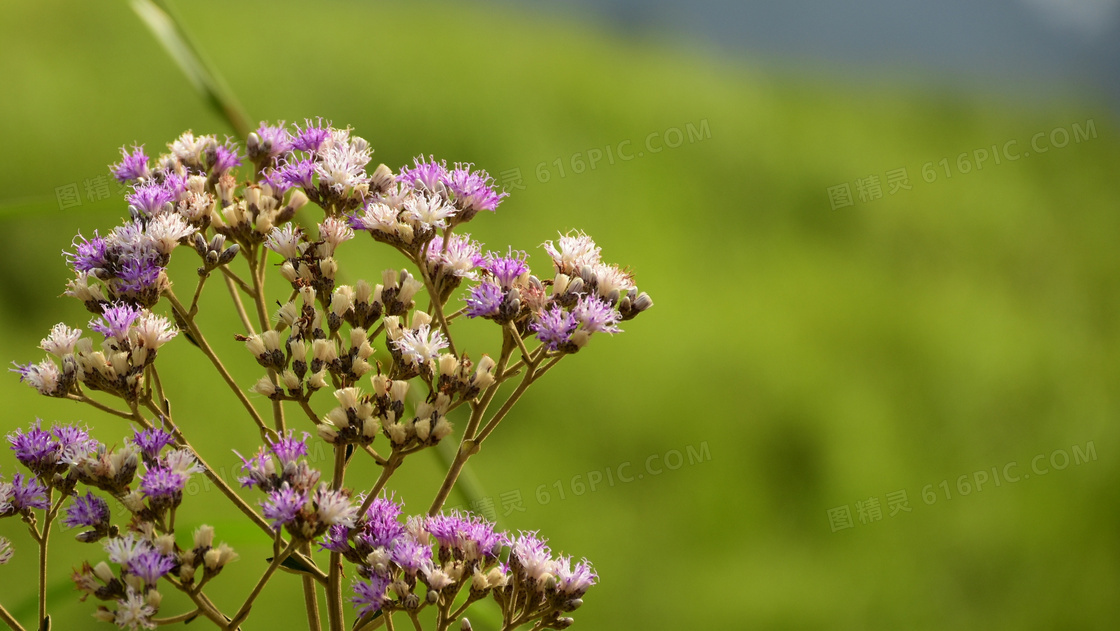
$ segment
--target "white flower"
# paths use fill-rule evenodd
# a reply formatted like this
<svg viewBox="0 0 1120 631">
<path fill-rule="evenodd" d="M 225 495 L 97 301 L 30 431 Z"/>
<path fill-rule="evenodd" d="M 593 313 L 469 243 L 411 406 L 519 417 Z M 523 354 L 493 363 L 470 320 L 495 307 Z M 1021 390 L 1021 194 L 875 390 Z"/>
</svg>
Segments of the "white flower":
<svg viewBox="0 0 1120 631">
<path fill-rule="evenodd" d="M 455 214 L 455 208 L 438 195 L 432 196 L 417 194 L 408 197 L 404 202 L 405 218 L 417 224 L 439 228 L 446 228 L 446 219 Z"/>
<path fill-rule="evenodd" d="M 165 457 L 168 467 L 172 472 L 186 476 L 195 473 L 203 473 L 205 470 L 197 461 L 193 454 L 187 449 L 177 449 L 167 453 Z"/>
<path fill-rule="evenodd" d="M 79 329 L 74 329 L 67 327 L 64 323 L 59 323 L 54 326 L 48 336 L 41 341 L 40 348 L 60 358 L 73 353 L 75 345 L 83 332 Z"/>
<path fill-rule="evenodd" d="M 349 497 L 344 493 L 330 489 L 326 484 L 322 484 L 311 499 L 316 504 L 319 520 L 323 523 L 330 525 L 336 525 L 340 524 L 347 527 L 352 527 L 357 517 L 358 508 L 351 502 Z"/>
<path fill-rule="evenodd" d="M 558 247 L 550 241 L 543 244 L 544 248 L 553 259 L 558 271 L 571 275 L 577 275 L 583 266 L 597 266 L 601 260 L 601 250 L 590 237 L 581 232 L 576 232 L 563 235 L 558 239 Z"/>
<path fill-rule="evenodd" d="M 168 145 L 169 148 L 176 158 L 185 163 L 192 164 L 200 164 L 202 153 L 217 146 L 216 138 L 212 135 L 206 135 L 195 137 L 191 131 L 186 131 L 176 140 Z"/>
<path fill-rule="evenodd" d="M 427 323 L 415 329 L 403 330 L 399 339 L 392 342 L 401 353 L 404 359 L 415 366 L 436 358 L 440 351 L 448 347 L 446 339 L 440 331 L 431 329 Z"/>
<path fill-rule="evenodd" d="M 104 548 L 108 554 L 111 561 L 120 565 L 124 565 L 137 555 L 146 551 L 151 547 L 147 541 L 140 539 L 133 533 L 129 533 L 125 536 L 110 539 L 104 544 Z"/>
<path fill-rule="evenodd" d="M 136 340 L 140 345 L 153 351 L 174 338 L 179 333 L 167 319 L 149 312 L 144 312 L 137 320 L 132 331 Z"/>
<path fill-rule="evenodd" d="M 55 392 L 58 387 L 62 375 L 58 367 L 49 359 L 45 359 L 37 364 L 30 364 L 14 369 L 21 375 L 21 380 L 27 382 L 30 386 L 36 388 L 42 395 L 50 395 Z"/>
<path fill-rule="evenodd" d="M 397 233 L 398 226 L 398 210 L 384 203 L 369 203 L 365 208 L 363 213 L 358 217 L 358 221 L 361 227 L 366 230 L 374 230 L 392 235 Z"/>
<path fill-rule="evenodd" d="M 621 294 L 626 292 L 635 287 L 631 275 L 618 267 L 614 265 L 601 264 L 594 266 L 593 270 L 597 283 L 597 289 L 600 296 L 608 298 L 615 289 Z"/>
<path fill-rule="evenodd" d="M 126 598 L 117 600 L 118 606 L 114 622 L 120 628 L 129 628 L 133 630 L 140 628 L 155 629 L 156 625 L 150 619 L 155 613 L 155 609 L 149 605 L 147 600 L 141 592 L 129 587 Z"/>
<path fill-rule="evenodd" d="M 13 555 L 13 550 L 8 539 L 0 536 L 0 565 L 7 564 L 11 559 Z"/>
<path fill-rule="evenodd" d="M 344 221 L 340 219 L 332 217 L 328 217 L 319 226 L 319 234 L 321 239 L 329 249 L 322 255 L 327 256 L 331 256 L 339 245 L 348 240 L 353 239 L 354 235 L 353 229 Z"/>
<path fill-rule="evenodd" d="M 181 240 L 195 233 L 195 228 L 189 225 L 180 214 L 161 214 L 150 221 L 145 232 L 146 237 L 152 248 L 164 255 L 170 254 L 179 244 Z"/>
<path fill-rule="evenodd" d="M 280 228 L 274 228 L 270 233 L 264 245 L 268 248 L 278 253 L 286 259 L 296 259 L 301 256 L 300 247 L 302 232 L 291 224 L 288 224 Z"/>
</svg>

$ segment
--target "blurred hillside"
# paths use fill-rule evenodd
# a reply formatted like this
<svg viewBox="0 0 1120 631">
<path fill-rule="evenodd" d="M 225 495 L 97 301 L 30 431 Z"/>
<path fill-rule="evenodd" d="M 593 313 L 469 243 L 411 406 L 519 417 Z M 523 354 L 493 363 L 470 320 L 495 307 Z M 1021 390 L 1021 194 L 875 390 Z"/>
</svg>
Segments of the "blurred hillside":
<svg viewBox="0 0 1120 631">
<path fill-rule="evenodd" d="M 539 274 L 549 263 L 536 245 L 574 227 L 594 235 L 608 260 L 630 265 L 657 305 L 619 336 L 598 338 L 529 393 L 473 465 L 479 483 L 508 529 L 541 529 L 557 549 L 593 560 L 602 580 L 575 615 L 578 629 L 981 629 L 1108 628 L 1120 615 L 1120 497 L 1117 490 L 1120 341 L 1118 140 L 1116 123 L 1100 104 L 1074 99 L 1042 109 L 1011 107 L 916 90 L 871 90 L 791 80 L 649 38 L 621 41 L 579 23 L 461 5 L 393 2 L 198 2 L 178 3 L 187 24 L 255 120 L 325 118 L 354 127 L 394 169 L 421 153 L 474 162 L 502 180 L 513 192 L 496 215 L 475 219 L 472 234 L 494 249 L 528 248 Z M 233 133 L 203 103 L 125 4 L 47 2 L 0 6 L 0 68 L 9 96 L 0 101 L 0 133 L 7 143 L 0 175 L 4 276 L 0 284 L 0 357 L 21 362 L 40 358 L 36 343 L 56 321 L 83 325 L 89 318 L 75 301 L 56 299 L 67 279 L 61 252 L 78 231 L 107 230 L 127 213 L 115 190 L 100 200 L 96 181 L 126 142 L 158 148 L 189 127 L 199 133 Z M 232 449 L 251 449 L 256 436 L 197 350 L 178 339 L 160 355 L 184 431 L 215 466 L 233 467 Z M 214 583 L 217 604 L 236 608 L 264 568 L 269 545 L 215 494 L 204 490 L 184 502 L 181 531 L 209 522 L 243 557 Z M 43 399 L 10 376 L 0 381 L 4 433 L 35 419 L 86 420 L 106 442 L 118 442 L 127 428 L 68 402 Z M 94 603 L 78 603 L 65 575 L 81 559 L 99 560 L 101 549 L 67 542 L 51 554 L 56 629 L 86 628 Z M 26 620 L 32 616 L 34 549 L 18 523 L 5 519 L 0 530 L 16 547 L 16 560 L 0 569 L 4 605 Z M 259 370 L 237 342 L 224 291 L 204 293 L 202 325 L 241 384 L 251 386 Z M 269 584 L 246 628 L 272 628 L 301 615 L 299 582 L 285 575 Z M 421 456 L 403 469 L 399 491 L 413 512 L 425 509 L 438 481 L 438 463 Z M 352 278 L 370 278 L 401 262 L 366 239 L 347 252 Z M 190 252 L 172 264 L 180 284 L 194 286 Z M 492 330 L 476 327 L 471 354 L 493 349 Z M 60 209 L 58 189 L 74 186 L 82 204 Z M 890 515 L 888 495 L 902 490 L 911 510 Z M 526 509 L 505 515 L 501 495 L 516 491 Z M 576 492 L 608 468 L 615 483 Z M 829 519 L 848 505 L 852 528 Z M 881 503 L 881 519 L 866 511 L 872 498 Z M 0 465 L 6 478 L 16 465 L 9 456 Z M 890 192 L 901 168 L 908 179 Z M 164 613 L 180 612 L 169 595 Z"/>
</svg>

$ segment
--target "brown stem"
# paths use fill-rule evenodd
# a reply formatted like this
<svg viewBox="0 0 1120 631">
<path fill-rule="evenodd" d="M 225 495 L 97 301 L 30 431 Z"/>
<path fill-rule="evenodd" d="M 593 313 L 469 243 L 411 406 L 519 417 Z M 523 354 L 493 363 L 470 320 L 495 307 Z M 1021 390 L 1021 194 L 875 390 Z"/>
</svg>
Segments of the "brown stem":
<svg viewBox="0 0 1120 631">
<path fill-rule="evenodd" d="M 224 278 L 232 300 L 235 306 L 242 323 L 246 331 L 247 335 L 255 335 L 254 329 L 243 304 L 238 290 L 230 276 L 232 273 L 224 266 L 220 267 L 226 274 Z M 244 285 L 243 281 L 237 280 L 242 283 L 242 287 L 248 294 L 252 295 L 251 289 Z"/>
<path fill-rule="evenodd" d="M 26 629 L 0 604 L 0 620 L 2 620 L 14 631 L 26 631 Z"/>
<path fill-rule="evenodd" d="M 250 414 L 253 420 L 266 435 L 274 431 L 265 425 L 264 421 L 216 355 L 197 326 L 169 287 L 165 293 L 172 305 L 179 313 L 183 320 L 187 324 L 191 334 L 198 346 L 210 360 L 227 384 Z"/>
<path fill-rule="evenodd" d="M 305 607 L 308 618 L 309 631 L 321 631 L 321 627 L 318 596 L 315 582 L 313 578 L 304 574 L 301 578 L 305 601 Z M 306 543 L 301 546 L 300 552 L 306 556 L 311 557 L 310 545 Z"/>
</svg>

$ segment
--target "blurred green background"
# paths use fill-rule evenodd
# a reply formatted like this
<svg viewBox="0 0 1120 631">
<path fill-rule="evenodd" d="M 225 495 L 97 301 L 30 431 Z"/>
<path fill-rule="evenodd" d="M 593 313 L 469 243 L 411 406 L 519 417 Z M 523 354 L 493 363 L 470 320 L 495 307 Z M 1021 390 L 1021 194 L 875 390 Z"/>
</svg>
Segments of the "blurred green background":
<svg viewBox="0 0 1120 631">
<path fill-rule="evenodd" d="M 549 265 L 538 244 L 574 227 L 594 235 L 608 260 L 630 266 L 657 306 L 613 338 L 602 336 L 535 386 L 473 464 L 478 487 L 507 529 L 541 529 L 556 550 L 591 559 L 602 578 L 575 617 L 581 629 L 1008 629 L 1113 628 L 1120 615 L 1118 372 L 1120 149 L 1115 118 L 1102 103 L 1075 97 L 1033 104 L 911 88 L 870 87 L 763 71 L 652 36 L 621 38 L 593 26 L 495 6 L 388 2 L 196 2 L 177 5 L 186 25 L 255 121 L 324 116 L 370 140 L 377 160 L 398 168 L 419 153 L 475 162 L 512 187 L 515 168 L 523 179 L 499 211 L 471 223 L 473 235 L 494 249 L 528 248 L 539 272 Z M 61 253 L 77 231 L 108 230 L 128 212 L 118 193 L 97 201 L 85 188 L 128 142 L 157 151 L 182 132 L 233 134 L 199 97 L 126 3 L 40 2 L 0 6 L 0 134 L 5 144 L 0 172 L 1 359 L 23 363 L 41 358 L 35 344 L 56 321 L 82 326 L 89 317 L 75 301 L 57 298 L 68 276 Z M 196 348 L 178 339 L 160 354 L 177 419 L 211 464 L 231 470 L 256 439 L 252 426 Z M 235 610 L 264 569 L 269 543 L 213 490 L 201 489 L 185 501 L 179 530 L 210 522 L 243 557 L 207 590 L 221 607 Z M 86 421 L 103 442 L 120 442 L 125 425 L 72 403 L 42 398 L 10 375 L 0 381 L 4 433 L 35 420 Z M 67 578 L 70 568 L 104 553 L 59 534 L 52 553 L 50 606 L 58 630 L 92 627 L 93 602 L 79 603 Z M 17 520 L 0 522 L 17 555 L 0 573 L 2 602 L 28 625 L 34 613 L 35 548 Z M 246 387 L 260 371 L 235 341 L 225 291 L 215 284 L 203 295 L 203 329 Z M 285 574 L 269 584 L 245 629 L 302 627 L 299 580 Z M 410 512 L 425 511 L 441 473 L 436 459 L 420 454 L 393 479 Z M 365 238 L 347 249 L 348 281 L 402 262 Z M 630 159 L 580 169 L 590 152 L 625 144 Z M 496 332 L 476 326 L 467 350 L 495 352 Z M 186 253 L 173 262 L 174 279 L 192 288 L 194 260 Z M 882 197 L 861 202 L 857 179 L 879 177 Z M 56 189 L 76 185 L 82 205 L 61 209 Z M 890 193 L 887 172 L 906 168 L 910 188 Z M 829 189 L 848 184 L 853 204 L 834 209 Z M 911 510 L 890 514 L 887 495 L 902 490 Z M 976 157 L 1015 140 L 999 165 Z M 347 482 L 371 484 L 374 468 L 359 467 Z M 187 610 L 181 599 L 168 594 L 164 616 Z M 5 455 L 0 471 L 9 480 L 16 461 Z M 861 511 L 875 498 L 882 518 Z M 851 528 L 831 517 L 849 510 Z M 484 611 L 474 628 L 492 628 Z"/>
</svg>

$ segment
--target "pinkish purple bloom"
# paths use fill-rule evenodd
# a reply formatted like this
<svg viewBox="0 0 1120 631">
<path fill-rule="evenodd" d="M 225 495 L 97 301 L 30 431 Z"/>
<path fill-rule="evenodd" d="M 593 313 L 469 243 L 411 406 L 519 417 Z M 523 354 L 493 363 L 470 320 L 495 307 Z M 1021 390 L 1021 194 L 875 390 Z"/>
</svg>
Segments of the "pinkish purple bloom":
<svg viewBox="0 0 1120 631">
<path fill-rule="evenodd" d="M 248 147 L 250 159 L 256 160 L 260 157 L 272 159 L 289 152 L 292 148 L 292 137 L 281 120 L 277 126 L 270 126 L 263 122 L 255 132 L 255 138 L 251 134 Z"/>
<path fill-rule="evenodd" d="M 479 266 L 488 273 L 506 290 L 511 289 L 518 279 L 529 272 L 529 267 L 525 259 L 526 252 L 516 252 L 511 249 L 505 257 L 492 252 L 487 254 Z"/>
<path fill-rule="evenodd" d="M 507 543 L 505 534 L 494 530 L 494 524 L 476 515 L 454 511 L 449 514 L 440 514 L 426 518 L 425 526 L 429 533 L 434 537 L 441 547 L 456 551 L 459 557 L 469 560 L 492 559 L 497 558 L 502 546 Z"/>
<path fill-rule="evenodd" d="M 110 169 L 114 177 L 121 183 L 127 183 L 134 180 L 148 178 L 150 175 L 148 164 L 149 159 L 144 153 L 142 145 L 133 147 L 133 151 L 130 155 L 125 147 L 121 147 L 122 160 L 118 163 L 111 165 Z"/>
<path fill-rule="evenodd" d="M 423 156 L 419 156 L 414 159 L 414 167 L 402 167 L 396 180 L 418 190 L 433 193 L 441 193 L 444 188 L 443 184 L 449 174 L 445 161 L 437 162 L 433 156 L 429 156 L 428 160 L 424 161 Z"/>
<path fill-rule="evenodd" d="M 558 305 L 553 304 L 551 308 L 540 313 L 535 321 L 529 324 L 529 328 L 535 332 L 541 343 L 546 345 L 549 350 L 555 350 L 571 341 L 572 335 L 578 327 L 578 322 L 573 314 L 564 310 Z"/>
<path fill-rule="evenodd" d="M 329 123 L 324 124 L 323 120 L 320 117 L 314 124 L 310 119 L 306 119 L 304 128 L 300 129 L 298 125 L 293 125 L 297 132 L 292 142 L 293 149 L 314 153 L 318 152 L 325 142 L 330 138 L 331 132 L 331 128 Z"/>
<path fill-rule="evenodd" d="M 279 168 L 274 171 L 276 178 L 287 188 L 298 186 L 307 189 L 313 188 L 313 177 L 315 173 L 315 165 L 313 161 L 309 159 L 300 159 L 298 160 L 289 160 L 283 163 Z"/>
<path fill-rule="evenodd" d="M 592 333 L 598 332 L 617 333 L 622 331 L 617 325 L 620 318 L 619 314 L 610 303 L 596 296 L 588 295 L 581 297 L 572 310 L 572 314 L 579 323 L 582 330 Z"/>
<path fill-rule="evenodd" d="M 160 451 L 167 446 L 174 444 L 175 440 L 173 435 L 159 428 L 151 428 L 140 431 L 135 431 L 132 441 L 140 449 L 147 459 L 156 460 L 159 456 Z"/>
<path fill-rule="evenodd" d="M 358 609 L 358 616 L 364 616 L 379 610 L 386 600 L 386 592 L 392 580 L 375 574 L 367 580 L 357 580 L 353 585 L 355 595 L 350 599 Z"/>
<path fill-rule="evenodd" d="M 102 529 L 108 529 L 110 512 L 107 502 L 103 499 L 91 493 L 88 493 L 84 496 L 75 496 L 62 521 L 63 525 L 69 528 L 90 527 Z"/>
<path fill-rule="evenodd" d="M 554 563 L 554 570 L 557 581 L 557 589 L 566 596 L 572 598 L 581 598 L 589 588 L 597 582 L 598 577 L 589 562 L 585 559 L 573 566 L 571 565 L 572 559 L 566 556 L 559 556 Z"/>
<path fill-rule="evenodd" d="M 165 183 L 152 180 L 139 184 L 127 198 L 130 208 L 134 208 L 145 216 L 154 216 L 167 211 L 177 200 L 177 185 L 169 186 Z"/>
<path fill-rule="evenodd" d="M 148 548 L 130 557 L 126 565 L 128 572 L 142 578 L 147 585 L 153 585 L 163 576 L 172 570 L 176 564 L 175 558 L 169 555 L 164 555 L 153 548 Z"/>
<path fill-rule="evenodd" d="M 292 522 L 304 507 L 308 500 L 307 494 L 293 489 L 285 482 L 280 489 L 270 492 L 266 501 L 261 503 L 263 516 L 273 521 L 273 527 L 278 530 L 284 525 Z"/>
<path fill-rule="evenodd" d="M 147 470 L 141 478 L 140 491 L 147 497 L 159 500 L 177 500 L 181 498 L 181 494 L 187 480 L 187 476 L 160 464 L 156 464 Z"/>
<path fill-rule="evenodd" d="M 95 230 L 93 239 L 86 239 L 80 234 L 75 237 L 73 244 L 74 252 L 64 252 L 72 267 L 78 272 L 89 272 L 93 270 L 106 267 L 108 262 L 107 257 L 107 250 L 105 240 L 98 235 Z"/>
<path fill-rule="evenodd" d="M 41 420 L 36 419 L 26 431 L 18 430 L 7 437 L 18 461 L 36 474 L 41 475 L 51 469 L 57 464 L 61 447 L 49 431 L 41 429 Z"/>
<path fill-rule="evenodd" d="M 306 442 L 309 436 L 308 432 L 303 432 L 301 440 L 294 438 L 294 430 L 290 430 L 287 435 L 283 436 L 276 442 L 269 441 L 269 447 L 283 465 L 293 463 L 300 457 L 308 455 Z"/>
<path fill-rule="evenodd" d="M 157 258 L 152 257 L 143 257 L 126 260 L 117 274 L 118 282 L 117 287 L 119 291 L 139 294 L 158 286 L 161 274 L 165 269 L 158 264 Z"/>
<path fill-rule="evenodd" d="M 394 541 L 390 549 L 390 558 L 409 575 L 414 575 L 418 572 L 432 567 L 431 548 L 408 537 L 402 537 Z"/>
<path fill-rule="evenodd" d="M 141 314 L 140 309 L 126 303 L 118 302 L 105 309 L 100 317 L 92 319 L 89 324 L 90 329 L 102 334 L 107 338 L 111 337 L 123 341 L 127 336 L 129 329 Z"/>
<path fill-rule="evenodd" d="M 13 474 L 11 505 L 19 511 L 26 511 L 32 509 L 48 509 L 50 505 L 47 499 L 47 487 L 35 477 L 27 477 L 20 473 Z"/>
<path fill-rule="evenodd" d="M 471 318 L 484 317 L 493 317 L 499 315 L 499 311 L 504 299 L 505 294 L 501 287 L 490 282 L 485 281 L 471 288 L 469 296 L 465 300 L 467 307 L 466 315 Z"/>
<path fill-rule="evenodd" d="M 485 170 L 471 171 L 472 163 L 457 163 L 454 170 L 450 172 L 446 178 L 446 185 L 453 195 L 453 204 L 464 213 L 462 220 L 468 220 L 480 210 L 495 211 L 501 200 L 508 196 L 507 192 L 498 193 L 495 189 L 492 179 Z"/>
<path fill-rule="evenodd" d="M 227 144 L 217 145 L 214 150 L 214 157 L 212 169 L 215 174 L 223 175 L 235 167 L 241 166 L 242 162 L 241 157 L 238 153 L 236 147 L 228 143 Z"/>
</svg>

